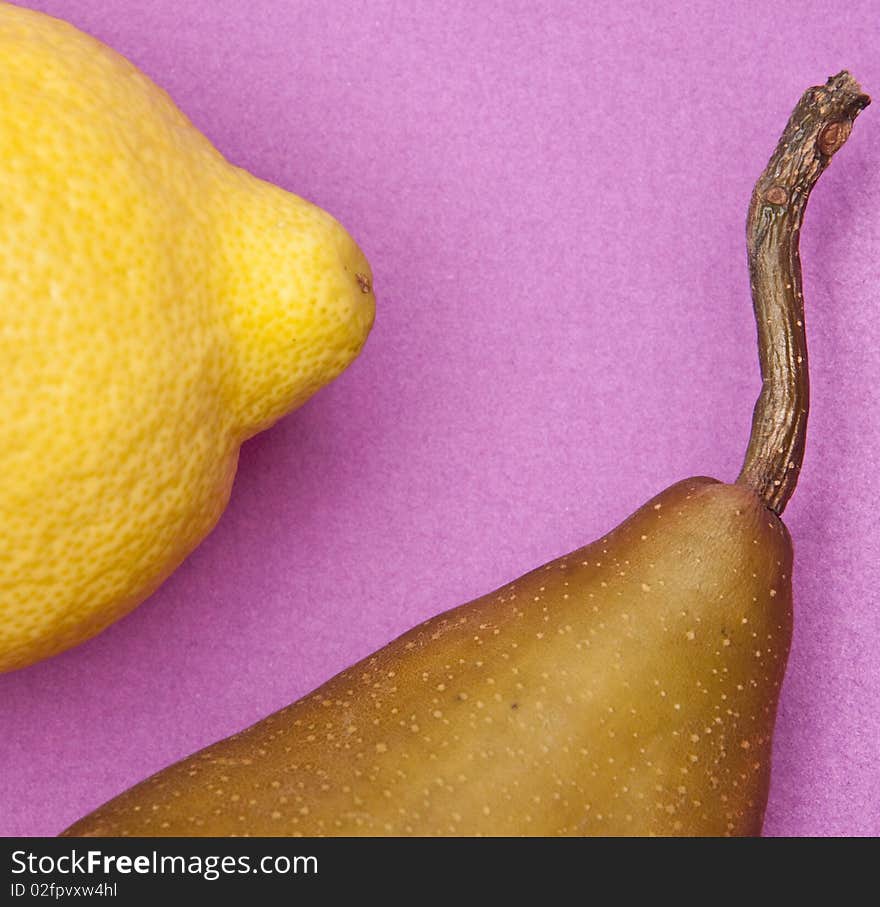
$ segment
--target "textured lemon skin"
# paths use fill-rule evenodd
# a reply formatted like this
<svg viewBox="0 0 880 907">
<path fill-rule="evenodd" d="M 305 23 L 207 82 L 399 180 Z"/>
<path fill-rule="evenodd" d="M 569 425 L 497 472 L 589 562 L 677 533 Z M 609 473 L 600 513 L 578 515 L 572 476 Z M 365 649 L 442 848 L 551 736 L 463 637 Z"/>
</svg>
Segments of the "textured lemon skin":
<svg viewBox="0 0 880 907">
<path fill-rule="evenodd" d="M 22 667 L 86 640 L 144 600 L 215 525 L 228 500 L 241 441 L 271 424 L 341 372 L 359 352 L 373 323 L 374 306 L 369 265 L 352 239 L 328 213 L 227 163 L 156 85 L 113 51 L 62 21 L 0 3 L 0 515 L 0 672 Z"/>
</svg>

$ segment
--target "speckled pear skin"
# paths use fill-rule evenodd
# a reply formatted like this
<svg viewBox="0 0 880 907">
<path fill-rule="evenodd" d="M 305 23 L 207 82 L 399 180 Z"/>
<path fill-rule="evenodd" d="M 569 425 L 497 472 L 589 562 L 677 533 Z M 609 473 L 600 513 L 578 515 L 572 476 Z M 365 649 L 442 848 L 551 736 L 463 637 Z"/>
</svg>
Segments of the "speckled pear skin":
<svg viewBox="0 0 880 907">
<path fill-rule="evenodd" d="M 167 768 L 98 809 L 64 833 L 71 836 L 254 835 L 755 835 L 760 833 L 770 777 L 771 736 L 792 631 L 791 542 L 784 524 L 747 488 L 695 477 L 666 489 L 601 540 L 564 556 L 489 594 L 420 625 L 295 703 L 244 731 Z"/>
</svg>

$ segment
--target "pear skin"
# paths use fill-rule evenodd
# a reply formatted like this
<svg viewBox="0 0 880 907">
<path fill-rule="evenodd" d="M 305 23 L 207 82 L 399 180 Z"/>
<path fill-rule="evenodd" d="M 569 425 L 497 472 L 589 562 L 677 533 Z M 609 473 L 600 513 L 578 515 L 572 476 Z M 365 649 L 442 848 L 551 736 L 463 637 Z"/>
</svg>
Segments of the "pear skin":
<svg viewBox="0 0 880 907">
<path fill-rule="evenodd" d="M 749 489 L 702 477 L 680 482 L 657 496 L 604 538 L 521 577 L 493 593 L 427 621 L 302 699 L 246 730 L 172 766 L 106 804 L 65 832 L 74 836 L 229 835 L 752 835 L 760 830 L 769 781 L 771 734 L 791 636 L 791 542 L 785 526 Z"/>
</svg>

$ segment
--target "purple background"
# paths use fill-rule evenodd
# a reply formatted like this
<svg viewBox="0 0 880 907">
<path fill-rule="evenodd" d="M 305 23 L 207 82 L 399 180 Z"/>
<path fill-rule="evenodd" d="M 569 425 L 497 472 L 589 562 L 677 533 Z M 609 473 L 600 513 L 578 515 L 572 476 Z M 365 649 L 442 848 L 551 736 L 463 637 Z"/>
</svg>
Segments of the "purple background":
<svg viewBox="0 0 880 907">
<path fill-rule="evenodd" d="M 601 534 L 666 485 L 694 473 L 732 480 L 741 462 L 759 379 L 744 254 L 744 218 L 750 190 L 800 92 L 846 66 L 880 97 L 880 21 L 875 0 L 842 3 L 360 2 L 43 0 L 25 4 L 68 19 L 125 54 L 162 85 L 231 160 L 328 208 L 354 233 L 373 264 L 378 298 L 377 326 L 362 356 L 342 378 L 272 430 L 245 445 L 231 504 L 215 532 L 149 602 L 98 638 L 59 657 L 0 679 L 0 834 L 51 834 L 142 777 L 286 704 L 423 618 L 473 597 Z M 878 555 L 880 327 L 880 105 L 868 109 L 814 194 L 802 241 L 814 395 L 805 471 L 785 518 L 796 542 L 796 630 L 775 741 L 774 774 L 765 831 L 773 835 L 880 834 L 880 559 Z"/>
</svg>

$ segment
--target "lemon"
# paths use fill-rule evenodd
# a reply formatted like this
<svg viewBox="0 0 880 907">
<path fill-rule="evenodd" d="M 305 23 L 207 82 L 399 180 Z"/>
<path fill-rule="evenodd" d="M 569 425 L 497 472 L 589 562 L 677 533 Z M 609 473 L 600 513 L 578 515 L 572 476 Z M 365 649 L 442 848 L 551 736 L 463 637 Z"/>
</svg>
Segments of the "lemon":
<svg viewBox="0 0 880 907">
<path fill-rule="evenodd" d="M 61 20 L 0 3 L 0 558 L 0 671 L 14 670 L 67 649 L 97 633 L 141 602 L 170 574 L 215 525 L 227 502 L 242 440 L 267 427 L 339 374 L 361 350 L 374 319 L 370 266 L 347 232 L 327 212 L 228 163 L 155 84 L 114 51 Z"/>
</svg>

